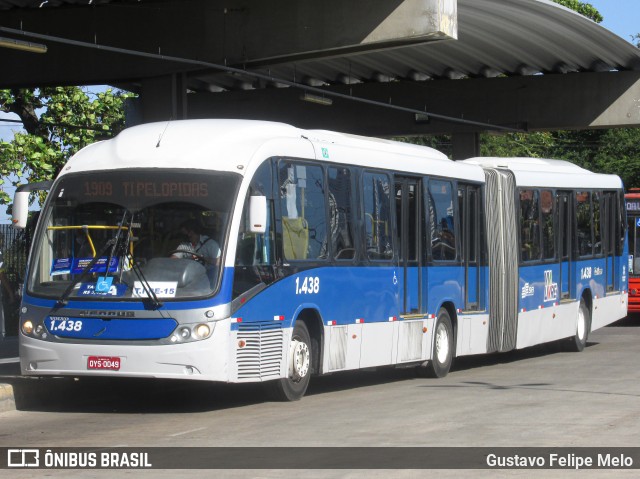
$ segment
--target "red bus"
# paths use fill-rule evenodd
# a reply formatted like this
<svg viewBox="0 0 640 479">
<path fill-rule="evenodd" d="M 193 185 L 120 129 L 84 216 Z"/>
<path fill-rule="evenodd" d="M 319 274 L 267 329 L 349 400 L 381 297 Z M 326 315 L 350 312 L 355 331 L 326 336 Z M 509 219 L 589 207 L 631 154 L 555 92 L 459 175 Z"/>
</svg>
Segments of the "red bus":
<svg viewBox="0 0 640 479">
<path fill-rule="evenodd" d="M 629 292 L 628 309 L 629 313 L 633 313 L 640 312 L 640 188 L 632 188 L 625 196 L 627 213 L 629 244 Z"/>
</svg>

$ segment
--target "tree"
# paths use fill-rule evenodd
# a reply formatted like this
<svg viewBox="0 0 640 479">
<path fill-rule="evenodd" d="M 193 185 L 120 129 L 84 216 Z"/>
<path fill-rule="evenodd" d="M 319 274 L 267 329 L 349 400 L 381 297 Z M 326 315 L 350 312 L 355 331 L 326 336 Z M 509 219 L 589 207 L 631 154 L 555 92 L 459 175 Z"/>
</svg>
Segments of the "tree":
<svg viewBox="0 0 640 479">
<path fill-rule="evenodd" d="M 124 128 L 124 107 L 122 102 L 132 94 L 110 89 L 94 94 L 86 88 L 76 87 L 49 87 L 37 89 L 22 89 L 0 90 L 0 111 L 17 114 L 25 131 L 16 133 L 12 141 L 0 141 L 0 185 L 4 184 L 8 177 L 12 176 L 14 185 L 25 180 L 29 182 L 48 180 L 54 178 L 69 158 L 83 147 L 98 140 L 112 136 Z M 0 191 L 0 204 L 8 204 L 11 200 L 6 192 Z"/>
<path fill-rule="evenodd" d="M 553 0 L 554 2 L 562 5 L 575 11 L 592 20 L 597 23 L 601 23 L 603 21 L 603 17 L 596 8 L 591 5 L 590 3 L 586 3 L 578 0 Z"/>
</svg>

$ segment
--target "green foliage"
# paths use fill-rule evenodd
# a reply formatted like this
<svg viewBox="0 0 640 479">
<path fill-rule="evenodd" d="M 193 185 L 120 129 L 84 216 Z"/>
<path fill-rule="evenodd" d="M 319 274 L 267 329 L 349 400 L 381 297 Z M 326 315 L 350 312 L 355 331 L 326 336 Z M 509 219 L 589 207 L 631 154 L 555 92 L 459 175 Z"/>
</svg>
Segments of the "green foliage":
<svg viewBox="0 0 640 479">
<path fill-rule="evenodd" d="M 592 20 L 597 23 L 601 23 L 604 19 L 597 9 L 587 2 L 583 2 L 578 0 L 553 0 L 554 2 L 564 6 L 573 10 Z"/>
<path fill-rule="evenodd" d="M 519 156 L 562 159 L 573 163 L 595 172 L 615 174 L 621 177 L 627 189 L 633 187 L 640 187 L 640 128 L 620 128 L 618 129 L 521 133 L 500 135 L 486 134 L 481 136 L 481 155 L 486 156 Z"/>
<path fill-rule="evenodd" d="M 13 183 L 42 181 L 54 178 L 70 157 L 85 146 L 101 139 L 112 136 L 124 128 L 124 112 L 123 103 L 131 94 L 109 89 L 93 95 L 86 89 L 78 87 L 49 87 L 40 89 L 22 89 L 0 90 L 0 111 L 16 113 L 20 118 L 25 131 L 16 133 L 12 141 L 0 141 L 0 186 L 11 173 L 19 178 Z M 11 200 L 5 192 L 0 191 L 0 204 L 8 204 Z"/>
</svg>

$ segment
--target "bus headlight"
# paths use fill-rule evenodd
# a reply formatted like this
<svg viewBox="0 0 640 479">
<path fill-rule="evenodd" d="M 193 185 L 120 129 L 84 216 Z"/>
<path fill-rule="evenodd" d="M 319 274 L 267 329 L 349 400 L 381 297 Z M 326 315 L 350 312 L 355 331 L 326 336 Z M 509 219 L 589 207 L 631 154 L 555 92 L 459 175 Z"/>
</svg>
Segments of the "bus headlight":
<svg viewBox="0 0 640 479">
<path fill-rule="evenodd" d="M 191 342 L 206 339 L 212 334 L 214 328 L 214 324 L 200 323 L 194 325 L 184 325 L 175 330 L 169 339 L 170 342 L 175 344 L 180 343 Z"/>
<path fill-rule="evenodd" d="M 211 332 L 211 331 L 210 327 L 206 324 L 198 324 L 194 329 L 194 335 L 199 339 L 203 339 L 209 336 Z"/>
<path fill-rule="evenodd" d="M 22 330 L 25 335 L 30 335 L 32 334 L 34 330 L 34 326 L 32 321 L 31 320 L 27 320 L 23 322 L 22 326 Z"/>
</svg>

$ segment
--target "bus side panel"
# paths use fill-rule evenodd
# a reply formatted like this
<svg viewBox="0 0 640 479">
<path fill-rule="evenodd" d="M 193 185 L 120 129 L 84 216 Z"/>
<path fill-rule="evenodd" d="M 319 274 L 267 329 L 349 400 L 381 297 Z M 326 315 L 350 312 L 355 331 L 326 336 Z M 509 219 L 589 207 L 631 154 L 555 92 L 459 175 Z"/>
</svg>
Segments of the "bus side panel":
<svg viewBox="0 0 640 479">
<path fill-rule="evenodd" d="M 437 315 L 439 309 L 445 302 L 449 302 L 453 303 L 455 311 L 460 311 L 464 304 L 464 297 L 465 271 L 464 267 L 456 265 L 454 266 L 439 266 L 429 266 L 427 274 L 428 281 L 427 288 L 427 303 L 426 313 L 430 315 Z M 450 320 L 455 321 L 454 316 Z"/>
<path fill-rule="evenodd" d="M 577 306 L 574 302 L 562 304 L 560 302 L 560 265 L 556 263 L 520 266 L 519 293 L 519 309 L 516 348 L 520 349 L 526 347 L 570 336 L 575 333 Z"/>
<path fill-rule="evenodd" d="M 594 299 L 594 303 L 592 315 L 591 330 L 592 331 L 608 325 L 626 316 L 627 312 L 627 294 L 612 294 L 605 297 Z"/>
<path fill-rule="evenodd" d="M 478 354 L 483 354 L 487 352 L 487 346 L 489 331 L 488 325 L 489 319 L 489 315 L 483 312 L 478 314 L 468 314 L 460 315 L 458 319 L 459 325 L 459 329 L 457 339 L 456 352 L 456 356 L 460 356 Z"/>
<path fill-rule="evenodd" d="M 392 318 L 399 318 L 399 269 L 392 266 L 356 266 L 332 267 L 328 266 L 304 270 L 274 283 L 247 302 L 234 313 L 232 331 L 246 331 L 254 333 L 250 340 L 255 343 L 264 340 L 268 331 L 275 329 L 287 330 L 284 336 L 287 339 L 298 315 L 304 308 L 314 310 L 322 321 L 323 341 L 323 371 L 349 369 L 392 363 L 398 338 Z M 257 354 L 250 359 L 257 365 L 245 376 L 245 380 L 273 379 L 262 375 L 260 364 L 266 359 Z M 288 358 L 288 338 L 281 350 L 281 375 L 286 371 Z M 236 346 L 235 361 L 239 361 L 243 354 L 242 348 Z M 271 375 L 273 365 L 269 369 Z"/>
</svg>

